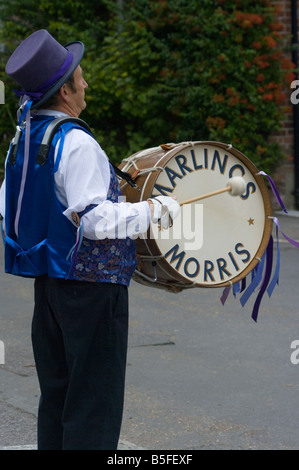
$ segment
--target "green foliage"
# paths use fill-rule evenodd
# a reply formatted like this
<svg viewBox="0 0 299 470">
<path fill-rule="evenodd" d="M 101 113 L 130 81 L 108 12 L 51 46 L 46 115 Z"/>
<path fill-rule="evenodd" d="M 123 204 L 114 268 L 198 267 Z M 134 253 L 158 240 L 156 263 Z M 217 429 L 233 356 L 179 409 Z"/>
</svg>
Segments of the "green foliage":
<svg viewBox="0 0 299 470">
<path fill-rule="evenodd" d="M 89 85 L 86 97 L 88 106 L 81 117 L 91 125 L 100 143 L 112 160 L 119 162 L 125 157 L 141 149 L 167 142 L 178 142 L 188 140 L 216 140 L 232 144 L 247 155 L 257 166 L 266 171 L 273 171 L 282 156 L 277 145 L 269 142 L 269 137 L 281 123 L 284 102 L 283 87 L 292 81 L 292 65 L 283 55 L 279 41 L 279 28 L 270 0 L 258 0 L 254 2 L 247 0 L 158 0 L 102 1 L 12 0 L 2 7 L 3 23 L 0 42 L 5 42 L 11 52 L 19 41 L 36 29 L 47 28 L 62 44 L 78 39 L 85 43 L 86 52 L 82 64 L 85 78 Z M 3 136 L 10 134 L 16 101 L 9 95 L 5 106 L 1 106 L 0 131 Z"/>
</svg>

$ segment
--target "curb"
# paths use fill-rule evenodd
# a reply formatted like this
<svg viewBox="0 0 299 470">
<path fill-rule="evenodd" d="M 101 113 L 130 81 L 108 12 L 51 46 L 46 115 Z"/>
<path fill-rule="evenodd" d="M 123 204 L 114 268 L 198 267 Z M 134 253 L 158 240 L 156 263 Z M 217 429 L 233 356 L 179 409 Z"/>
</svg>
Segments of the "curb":
<svg viewBox="0 0 299 470">
<path fill-rule="evenodd" d="M 136 445 L 127 441 L 121 440 L 120 439 L 119 444 L 117 451 L 118 450 L 145 450 L 144 448 L 136 446 Z M 37 450 L 37 446 L 35 445 L 21 445 L 17 446 L 10 446 L 0 447 L 0 451 L 5 450 Z"/>
</svg>

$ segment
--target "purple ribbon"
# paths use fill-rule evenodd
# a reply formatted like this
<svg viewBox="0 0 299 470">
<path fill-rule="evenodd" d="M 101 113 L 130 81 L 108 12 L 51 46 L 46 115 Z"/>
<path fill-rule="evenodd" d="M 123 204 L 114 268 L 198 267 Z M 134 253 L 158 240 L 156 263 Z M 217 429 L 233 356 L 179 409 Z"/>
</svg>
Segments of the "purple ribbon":
<svg viewBox="0 0 299 470">
<path fill-rule="evenodd" d="M 288 213 L 283 203 L 273 180 L 270 176 L 263 171 L 261 171 L 257 174 L 266 176 L 268 180 L 276 200 L 279 204 L 285 213 Z"/>
<path fill-rule="evenodd" d="M 268 295 L 269 295 L 270 298 L 272 294 L 274 289 L 279 283 L 280 262 L 280 250 L 279 243 L 278 226 L 276 226 L 276 230 L 277 248 L 277 256 L 276 265 L 272 280 L 267 290 Z"/>
<path fill-rule="evenodd" d="M 34 100 L 37 101 L 42 97 L 43 93 L 39 92 L 35 92 L 22 90 L 15 90 L 15 89 L 13 90 L 16 97 L 20 97 L 25 96 Z"/>
<path fill-rule="evenodd" d="M 280 229 L 280 225 L 278 219 L 275 217 L 273 217 L 273 220 L 274 222 L 277 226 L 280 232 L 286 240 L 294 246 L 298 248 L 299 248 L 299 242 L 295 240 L 294 240 L 289 237 Z"/>
<path fill-rule="evenodd" d="M 71 52 L 68 51 L 68 54 L 65 61 L 59 69 L 48 79 L 40 85 L 37 89 L 33 91 L 21 90 L 14 90 L 15 96 L 19 97 L 25 95 L 36 101 L 40 99 L 46 91 L 50 88 L 63 76 L 70 66 L 73 60 L 73 56 Z"/>
<path fill-rule="evenodd" d="M 279 282 L 280 260 L 280 252 L 278 230 L 282 234 L 285 239 L 295 247 L 299 248 L 299 241 L 290 238 L 285 233 L 281 231 L 278 219 L 275 217 L 271 217 L 276 225 L 277 249 L 277 256 L 275 270 L 270 283 L 272 271 L 273 259 L 273 237 L 271 236 L 265 252 L 260 262 L 254 270 L 252 270 L 252 281 L 246 289 L 246 277 L 242 281 L 241 289 L 239 283 L 233 286 L 233 291 L 234 297 L 239 292 L 243 293 L 240 298 L 240 302 L 243 307 L 258 287 L 259 287 L 259 292 L 255 301 L 252 313 L 252 317 L 254 321 L 257 321 L 259 309 L 262 299 L 267 289 L 267 292 L 270 298 L 275 287 Z M 288 213 L 283 203 L 272 178 L 264 172 L 262 171 L 257 174 L 263 175 L 267 177 L 276 200 L 280 205 L 284 212 Z M 223 305 L 224 305 L 231 291 L 232 286 L 230 286 L 225 288 L 220 299 Z"/>
<path fill-rule="evenodd" d="M 230 293 L 232 287 L 233 287 L 233 294 L 235 298 L 237 293 L 241 293 L 245 290 L 246 286 L 246 277 L 241 280 L 241 285 L 240 287 L 240 283 L 237 283 L 233 285 L 234 286 L 229 286 L 225 288 L 220 299 L 222 304 L 224 305 Z"/>
<path fill-rule="evenodd" d="M 266 254 L 266 265 L 264 278 L 262 282 L 261 288 L 254 305 L 252 313 L 252 319 L 256 322 L 257 320 L 260 304 L 266 290 L 270 281 L 272 269 L 273 259 L 273 237 L 271 236 L 267 247 Z"/>
<path fill-rule="evenodd" d="M 222 304 L 224 305 L 229 295 L 231 290 L 231 286 L 229 286 L 225 288 L 220 299 Z"/>
<path fill-rule="evenodd" d="M 244 292 L 240 299 L 240 302 L 243 308 L 245 304 L 246 304 L 250 297 L 253 293 L 260 283 L 262 279 L 262 275 L 264 267 L 265 259 L 265 255 L 263 255 L 263 256 L 257 267 L 256 271 L 252 277 L 252 281 L 245 291 Z"/>
</svg>

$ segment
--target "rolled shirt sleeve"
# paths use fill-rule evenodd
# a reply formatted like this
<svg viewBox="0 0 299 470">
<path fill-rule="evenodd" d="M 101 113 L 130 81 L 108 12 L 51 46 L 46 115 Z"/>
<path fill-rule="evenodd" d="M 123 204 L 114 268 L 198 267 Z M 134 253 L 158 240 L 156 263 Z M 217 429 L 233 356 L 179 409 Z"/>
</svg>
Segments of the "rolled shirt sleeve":
<svg viewBox="0 0 299 470">
<path fill-rule="evenodd" d="M 62 155 L 58 170 L 55 174 L 55 182 L 57 197 L 67 209 L 63 213 L 69 220 L 73 221 L 72 214 L 82 212 L 89 206 L 95 206 L 82 216 L 83 236 L 90 239 L 117 238 L 135 238 L 147 231 L 150 221 L 150 208 L 146 201 L 135 203 L 124 202 L 122 197 L 118 203 L 107 200 L 110 183 L 110 166 L 107 156 L 98 143 L 85 132 L 78 129 L 74 129 L 66 134 Z"/>
</svg>

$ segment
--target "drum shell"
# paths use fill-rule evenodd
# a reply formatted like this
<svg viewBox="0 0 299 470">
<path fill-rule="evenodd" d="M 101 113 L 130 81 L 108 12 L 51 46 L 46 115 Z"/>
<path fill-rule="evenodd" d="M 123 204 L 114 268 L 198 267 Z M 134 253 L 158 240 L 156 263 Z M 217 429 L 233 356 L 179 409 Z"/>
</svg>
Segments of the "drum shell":
<svg viewBox="0 0 299 470">
<path fill-rule="evenodd" d="M 175 271 L 163 257 L 151 233 L 151 227 L 149 227 L 146 240 L 138 237 L 135 241 L 138 262 L 137 271 L 133 277 L 134 280 L 147 286 L 159 288 L 176 293 L 190 287 L 194 287 L 194 282 L 188 282 L 185 278 Z M 129 171 L 138 186 L 138 190 L 123 181 L 121 183 L 122 194 L 128 202 L 134 203 L 144 201 L 152 197 L 152 190 L 159 175 L 163 169 L 159 169 L 150 173 L 146 173 L 139 176 L 133 166 Z M 179 147 L 170 150 L 166 145 L 153 154 L 145 157 L 138 160 L 138 169 L 143 170 L 156 167 L 164 167 L 173 157 L 178 151 Z M 118 168 L 122 169 L 124 166 L 123 161 Z M 144 275 L 144 277 L 139 276 L 138 271 Z M 139 152 L 131 156 L 137 156 Z"/>
</svg>

